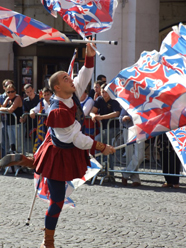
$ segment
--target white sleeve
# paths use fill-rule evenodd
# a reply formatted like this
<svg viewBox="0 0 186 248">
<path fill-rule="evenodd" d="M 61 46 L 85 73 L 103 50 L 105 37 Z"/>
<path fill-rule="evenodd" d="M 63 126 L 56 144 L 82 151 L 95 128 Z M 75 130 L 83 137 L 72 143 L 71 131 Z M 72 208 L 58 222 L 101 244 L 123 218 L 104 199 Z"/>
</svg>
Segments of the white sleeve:
<svg viewBox="0 0 186 248">
<path fill-rule="evenodd" d="M 29 111 L 34 111 L 35 113 L 39 113 L 40 107 L 40 102 L 36 105 L 38 106 L 36 106 Z"/>
<path fill-rule="evenodd" d="M 79 99 L 80 99 L 80 98 L 84 92 L 87 87 L 87 86 L 90 81 L 92 77 L 92 72 L 93 74 L 94 67 L 90 68 L 86 68 L 84 65 L 80 70 L 77 76 L 78 77 L 75 77 L 73 82 L 76 88 L 76 94 Z"/>
<path fill-rule="evenodd" d="M 53 128 L 55 134 L 57 139 L 58 139 L 62 142 L 67 143 L 71 143 L 71 142 L 77 147 L 80 149 L 85 150 L 91 149 L 91 148 L 93 144 L 93 139 L 92 139 L 88 136 L 84 135 L 81 131 L 80 132 L 81 126 L 79 122 L 75 120 L 75 122 L 70 126 L 66 128 Z"/>
<path fill-rule="evenodd" d="M 84 106 L 83 107 L 83 111 L 85 116 L 88 116 L 94 104 L 94 100 L 92 99 L 88 99 Z"/>
</svg>

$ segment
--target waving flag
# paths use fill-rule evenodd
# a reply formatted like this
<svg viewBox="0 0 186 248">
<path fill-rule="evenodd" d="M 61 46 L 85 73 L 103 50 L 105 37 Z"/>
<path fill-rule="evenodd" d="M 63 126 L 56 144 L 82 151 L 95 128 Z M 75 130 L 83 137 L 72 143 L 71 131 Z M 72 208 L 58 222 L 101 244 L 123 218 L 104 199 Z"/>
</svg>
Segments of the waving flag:
<svg viewBox="0 0 186 248">
<path fill-rule="evenodd" d="M 111 28 L 116 7 L 117 7 L 117 0 L 61 0 L 40 0 L 44 6 L 53 16 L 57 17 L 57 12 L 61 16 L 66 23 L 70 26 L 79 34 L 83 37 L 91 35 L 97 33 L 105 31 Z"/>
<path fill-rule="evenodd" d="M 73 71 L 75 59 L 76 59 L 77 49 L 75 49 L 74 52 L 72 59 L 69 66 L 68 70 L 67 74 L 68 72 L 68 76 L 69 74 L 70 76 L 73 80 Z"/>
<path fill-rule="evenodd" d="M 129 128 L 129 138 L 128 143 L 139 142 L 176 128 L 186 125 L 186 62 L 186 27 L 180 23 L 179 27 L 175 28 L 165 39 L 162 43 L 160 52 L 155 51 L 142 53 L 140 58 L 137 63 L 132 66 L 122 70 L 111 82 L 108 86 L 107 90 L 111 97 L 117 100 L 121 105 L 131 116 L 135 125 Z"/>
<path fill-rule="evenodd" d="M 19 13 L 2 7 L 0 7 L 0 41 L 3 42 L 7 42 L 14 41 L 18 43 L 21 47 L 24 47 L 36 42 L 43 40 L 52 40 L 65 41 L 69 41 L 69 39 L 63 34 L 57 30 L 41 22 Z"/>
<path fill-rule="evenodd" d="M 90 161 L 91 161 L 91 167 L 87 167 L 87 169 L 86 173 L 82 179 L 78 178 L 71 181 L 66 182 L 66 190 L 65 199 L 63 207 L 63 209 L 70 207 L 74 208 L 75 206 L 75 205 L 74 201 L 70 198 L 69 197 L 72 193 L 75 190 L 86 182 L 99 172 L 102 167 L 95 158 L 92 157 Z M 48 187 L 46 178 L 42 178 L 41 182 L 39 186 L 37 197 L 45 201 L 49 202 L 50 200 L 50 193 Z M 35 173 L 34 176 L 34 182 L 35 188 L 37 187 L 38 181 L 40 177 L 39 175 Z"/>
</svg>

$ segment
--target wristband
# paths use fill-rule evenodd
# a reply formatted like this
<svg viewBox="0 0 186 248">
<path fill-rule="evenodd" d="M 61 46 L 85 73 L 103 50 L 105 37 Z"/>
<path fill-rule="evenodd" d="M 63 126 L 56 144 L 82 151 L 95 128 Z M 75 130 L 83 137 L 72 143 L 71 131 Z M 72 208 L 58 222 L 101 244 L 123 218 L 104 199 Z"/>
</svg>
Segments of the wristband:
<svg viewBox="0 0 186 248">
<path fill-rule="evenodd" d="M 100 143 L 102 142 L 96 141 L 94 139 L 94 142 L 92 148 L 93 150 L 97 150 L 101 152 L 105 152 L 104 151 L 106 147 L 106 144 Z"/>
</svg>

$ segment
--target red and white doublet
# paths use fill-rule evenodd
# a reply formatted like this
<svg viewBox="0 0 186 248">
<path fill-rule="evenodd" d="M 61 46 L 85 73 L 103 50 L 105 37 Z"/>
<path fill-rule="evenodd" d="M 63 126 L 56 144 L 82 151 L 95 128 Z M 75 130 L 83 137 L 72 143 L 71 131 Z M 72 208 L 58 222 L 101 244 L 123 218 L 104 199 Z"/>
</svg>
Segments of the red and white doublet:
<svg viewBox="0 0 186 248">
<path fill-rule="evenodd" d="M 55 96 L 54 99 L 54 105 L 51 105 L 51 109 L 47 119 L 46 124 L 49 128 L 49 130 L 44 141 L 35 154 L 35 159 L 34 164 L 36 167 L 36 172 L 49 179 L 61 181 L 70 181 L 75 178 L 79 178 L 83 177 L 87 169 L 87 166 L 90 166 L 89 154 L 88 150 L 96 145 L 94 141 L 89 137 L 81 133 L 81 124 L 76 119 L 76 114 L 77 106 L 75 102 L 71 97 L 67 99 L 63 99 L 59 97 Z M 92 76 L 93 68 L 93 57 L 86 57 L 85 64 L 79 72 L 78 76 L 74 80 L 74 84 L 76 88 L 75 94 L 79 99 L 85 90 Z M 60 144 L 65 144 L 65 147 L 71 147 L 69 148 L 60 148 Z M 53 142 L 57 139 L 58 143 Z"/>
</svg>

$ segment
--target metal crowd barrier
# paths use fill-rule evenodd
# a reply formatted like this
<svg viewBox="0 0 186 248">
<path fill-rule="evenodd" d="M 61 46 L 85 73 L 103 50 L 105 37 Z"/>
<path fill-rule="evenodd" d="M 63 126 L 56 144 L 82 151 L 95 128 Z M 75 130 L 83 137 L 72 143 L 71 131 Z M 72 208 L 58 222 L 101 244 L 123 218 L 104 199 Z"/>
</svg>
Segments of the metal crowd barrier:
<svg viewBox="0 0 186 248">
<path fill-rule="evenodd" d="M 182 166 L 173 149 L 167 137 L 166 149 L 164 144 L 166 134 L 164 134 L 145 141 L 144 154 L 143 153 L 144 158 L 139 167 L 137 171 L 131 171 L 127 170 L 128 161 L 127 156 L 126 149 L 131 149 L 132 146 L 134 146 L 133 144 L 122 148 L 116 151 L 115 155 L 108 155 L 106 161 L 102 164 L 105 169 L 104 175 L 102 176 L 103 173 L 98 173 L 92 180 L 92 184 L 94 184 L 95 180 L 100 174 L 101 177 L 100 186 L 106 178 L 113 181 L 115 177 L 121 176 L 122 173 L 133 174 L 144 174 L 166 176 L 173 176 L 186 177 L 186 173 Z M 111 133 L 110 128 L 110 124 L 112 121 L 116 122 L 120 118 L 109 119 L 107 126 L 107 144 L 113 145 L 115 147 L 119 146 L 124 144 L 124 128 L 120 126 L 119 131 L 116 127 Z M 174 153 L 174 164 L 171 168 L 170 154 L 170 153 Z M 176 163 L 180 163 L 180 172 L 176 171 Z M 104 132 L 100 127 L 100 132 L 102 134 L 101 140 L 103 140 Z M 165 165 L 167 168 L 166 173 L 162 171 Z M 165 149 L 167 150 L 167 154 L 165 156 Z"/>
<path fill-rule="evenodd" d="M 8 113 L 0 111 L 0 152 L 0 156 L 2 157 L 9 153 L 12 153 L 21 152 L 21 124 L 17 124 L 17 116 L 13 113 Z M 4 173 L 4 175 L 6 175 L 8 171 L 9 168 L 7 168 Z M 8 117 L 10 121 L 10 122 L 7 121 Z M 13 117 L 14 122 L 13 124 L 12 118 Z"/>
<path fill-rule="evenodd" d="M 32 156 L 33 154 L 33 150 L 35 142 L 37 131 L 38 128 L 41 128 L 41 126 L 38 126 L 38 122 L 40 117 L 43 117 L 44 119 L 48 116 L 46 115 L 48 114 L 42 113 L 35 114 L 35 119 L 30 118 L 30 117 L 29 113 L 24 113 L 22 116 L 22 118 L 26 118 L 26 121 L 23 123 L 21 123 L 21 137 L 22 149 L 22 153 L 27 156 Z M 44 128 L 43 132 L 47 133 L 46 132 L 45 129 L 46 130 L 45 126 L 43 126 Z"/>
<path fill-rule="evenodd" d="M 33 149 L 35 141 L 36 136 L 36 132 L 32 132 L 33 130 L 36 131 L 38 127 L 38 123 L 39 117 L 43 117 L 44 118 L 48 116 L 45 114 L 36 114 L 36 116 L 35 120 L 30 118 L 29 113 L 26 113 L 22 115 L 23 118 L 26 117 L 26 122 L 24 123 L 20 123 L 19 120 L 17 125 L 17 117 L 14 113 L 10 114 L 11 113 L 0 112 L 0 123 L 2 123 L 3 127 L 0 126 L 1 130 L 0 135 L 0 147 L 1 157 L 5 156 L 6 154 L 17 153 L 21 153 L 27 156 L 29 156 L 33 155 Z M 19 166 L 15 166 L 8 168 L 5 169 L 4 175 L 6 175 L 9 169 L 12 169 L 12 172 L 16 174 L 14 175 L 16 176 L 22 168 Z M 12 115 L 15 121 L 15 125 L 11 125 L 11 120 L 8 126 L 7 123 L 7 117 L 8 115 Z"/>
<path fill-rule="evenodd" d="M 114 181 L 116 177 L 121 176 L 122 173 L 137 174 L 146 174 L 166 176 L 166 175 L 173 176 L 186 177 L 186 173 L 184 171 L 181 166 L 180 174 L 176 174 L 176 163 L 178 162 L 176 159 L 176 155 L 174 155 L 174 173 L 169 173 L 171 172 L 169 155 L 167 159 L 168 167 L 167 173 L 163 173 L 163 169 L 165 160 L 164 155 L 164 149 L 163 145 L 164 135 L 145 141 L 144 158 L 137 171 L 127 171 L 127 157 L 126 148 L 130 149 L 131 145 L 122 148 L 116 151 L 115 155 L 109 155 L 107 156 L 101 155 L 95 158 L 102 164 L 103 168 L 91 181 L 93 185 L 97 177 L 101 177 L 100 185 L 104 180 L 108 179 Z M 1 152 L 1 156 L 10 153 L 20 152 L 27 156 L 33 155 L 33 149 L 36 137 L 35 132 L 31 132 L 34 128 L 38 128 L 38 121 L 39 117 L 47 117 L 47 114 L 36 114 L 36 118 L 35 121 L 29 117 L 29 113 L 25 113 L 22 117 L 27 117 L 26 122 L 21 124 L 17 125 L 17 118 L 14 113 L 10 114 L 2 112 L 0 112 L 0 120 L 3 124 L 2 133 Z M 115 147 L 124 144 L 124 139 L 125 131 L 122 126 L 117 127 L 117 122 L 119 122 L 119 118 L 114 118 L 109 120 L 107 125 L 107 129 L 103 130 L 101 121 L 94 124 L 90 117 L 86 117 L 86 121 L 87 121 L 85 133 L 91 137 L 97 139 L 98 137 L 101 142 L 109 144 Z M 15 147 L 11 147 L 9 142 L 8 133 L 7 119 L 7 115 L 13 115 L 15 119 L 15 126 L 11 128 L 15 128 Z M 168 153 L 175 152 L 172 151 L 170 142 L 168 142 L 167 147 Z M 112 122 L 113 128 L 110 128 Z M 12 135 L 11 131 L 9 135 Z M 7 173 L 5 170 L 5 174 Z M 1 142 L 1 136 L 0 139 Z"/>
</svg>

